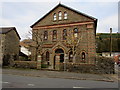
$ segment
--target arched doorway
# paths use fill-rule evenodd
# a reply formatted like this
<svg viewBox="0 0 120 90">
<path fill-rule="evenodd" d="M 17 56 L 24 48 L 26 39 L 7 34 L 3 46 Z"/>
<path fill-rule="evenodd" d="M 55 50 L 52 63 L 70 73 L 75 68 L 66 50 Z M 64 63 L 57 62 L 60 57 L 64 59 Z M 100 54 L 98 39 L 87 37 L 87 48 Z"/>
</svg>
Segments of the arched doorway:
<svg viewBox="0 0 120 90">
<path fill-rule="evenodd" d="M 60 54 L 60 62 L 63 63 L 64 61 L 64 51 L 61 49 L 57 49 L 55 52 L 55 54 Z"/>
<path fill-rule="evenodd" d="M 54 61 L 53 65 L 55 66 L 53 66 L 55 70 L 56 64 L 56 56 L 59 55 L 60 56 L 60 60 L 59 63 L 63 63 L 64 61 L 64 51 L 61 49 L 56 49 L 55 52 Z"/>
</svg>

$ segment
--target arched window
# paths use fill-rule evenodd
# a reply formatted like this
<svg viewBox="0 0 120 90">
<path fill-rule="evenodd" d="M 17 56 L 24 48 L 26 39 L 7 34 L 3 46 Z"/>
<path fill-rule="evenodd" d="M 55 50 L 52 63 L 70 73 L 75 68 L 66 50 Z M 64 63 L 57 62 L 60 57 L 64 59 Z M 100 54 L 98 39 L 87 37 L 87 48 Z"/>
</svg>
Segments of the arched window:
<svg viewBox="0 0 120 90">
<path fill-rule="evenodd" d="M 57 38 L 57 30 L 54 30 L 53 33 L 53 40 L 56 40 Z"/>
<path fill-rule="evenodd" d="M 46 31 L 44 31 L 44 40 L 47 40 L 48 38 L 48 32 Z"/>
<path fill-rule="evenodd" d="M 61 20 L 62 20 L 62 12 L 60 10 L 58 14 L 58 19 Z"/>
<path fill-rule="evenodd" d="M 64 12 L 64 19 L 67 19 L 67 12 Z"/>
<path fill-rule="evenodd" d="M 46 55 L 46 59 L 48 66 L 49 64 L 49 52 L 47 50 Z"/>
<path fill-rule="evenodd" d="M 74 35 L 74 37 L 78 37 L 78 29 L 76 27 L 73 31 Z"/>
<path fill-rule="evenodd" d="M 69 62 L 72 62 L 73 58 L 73 53 L 71 52 L 73 51 L 69 52 Z"/>
<path fill-rule="evenodd" d="M 86 53 L 82 52 L 82 57 L 81 55 L 83 61 L 84 59 L 85 61 L 85 54 Z"/>
<path fill-rule="evenodd" d="M 67 30 L 65 28 L 63 31 L 63 40 L 66 40 L 67 32 Z"/>
<path fill-rule="evenodd" d="M 54 13 L 53 18 L 54 22 L 55 21 L 57 20 L 56 16 L 57 18 L 56 13 Z"/>
</svg>

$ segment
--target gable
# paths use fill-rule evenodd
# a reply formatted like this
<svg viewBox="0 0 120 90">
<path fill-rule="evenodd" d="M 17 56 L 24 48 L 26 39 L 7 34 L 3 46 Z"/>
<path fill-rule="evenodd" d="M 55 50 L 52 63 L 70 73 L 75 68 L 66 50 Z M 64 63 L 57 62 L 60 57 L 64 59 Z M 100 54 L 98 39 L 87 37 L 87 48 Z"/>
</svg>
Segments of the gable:
<svg viewBox="0 0 120 90">
<path fill-rule="evenodd" d="M 96 19 L 94 18 L 82 13 L 72 9 L 66 6 L 60 4 L 57 6 L 48 13 L 42 18 L 37 21 L 36 23 L 31 26 L 31 27 L 38 26 L 52 25 L 59 24 L 71 23 L 76 22 L 82 22 L 89 21 L 93 21 Z M 62 20 L 58 20 L 58 14 L 60 10 L 62 13 Z M 67 12 L 67 20 L 64 20 L 64 12 Z M 55 21 L 53 20 L 53 16 L 55 12 L 56 14 L 56 16 L 57 20 Z"/>
<path fill-rule="evenodd" d="M 8 40 L 8 38 L 15 41 L 19 41 L 20 38 L 18 36 L 15 30 L 11 30 L 10 32 L 6 33 L 6 37 Z"/>
<path fill-rule="evenodd" d="M 0 34 L 6 34 L 12 31 L 15 31 L 16 34 L 19 39 L 21 39 L 15 27 L 4 27 L 0 28 Z"/>
</svg>

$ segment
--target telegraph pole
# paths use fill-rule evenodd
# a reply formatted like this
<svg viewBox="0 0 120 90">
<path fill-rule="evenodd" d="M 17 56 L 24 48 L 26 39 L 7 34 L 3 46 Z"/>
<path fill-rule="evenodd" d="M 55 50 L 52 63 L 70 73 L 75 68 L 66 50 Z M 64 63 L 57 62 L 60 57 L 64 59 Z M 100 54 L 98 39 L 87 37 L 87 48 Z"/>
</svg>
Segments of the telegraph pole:
<svg viewBox="0 0 120 90">
<path fill-rule="evenodd" d="M 110 57 L 112 53 L 112 28 L 110 28 Z"/>
</svg>

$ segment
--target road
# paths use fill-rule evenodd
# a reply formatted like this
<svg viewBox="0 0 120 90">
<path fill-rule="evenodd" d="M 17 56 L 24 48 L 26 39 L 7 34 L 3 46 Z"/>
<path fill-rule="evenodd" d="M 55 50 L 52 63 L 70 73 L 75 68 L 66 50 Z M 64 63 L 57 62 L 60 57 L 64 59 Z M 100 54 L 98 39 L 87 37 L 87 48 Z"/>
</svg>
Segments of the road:
<svg viewBox="0 0 120 90">
<path fill-rule="evenodd" d="M 109 82 L 99 81 L 85 80 L 81 80 L 67 79 L 53 78 L 41 77 L 37 77 L 25 76 L 13 75 L 3 74 L 2 79 L 3 77 L 2 83 L 1 81 L 3 88 L 118 88 L 118 82 Z"/>
</svg>

